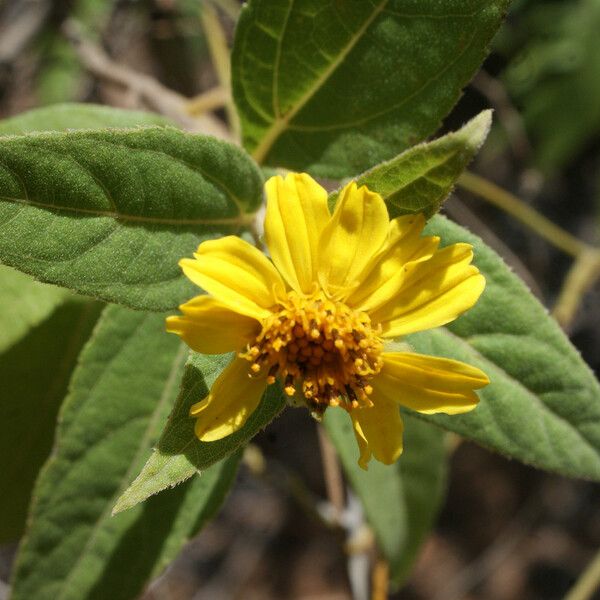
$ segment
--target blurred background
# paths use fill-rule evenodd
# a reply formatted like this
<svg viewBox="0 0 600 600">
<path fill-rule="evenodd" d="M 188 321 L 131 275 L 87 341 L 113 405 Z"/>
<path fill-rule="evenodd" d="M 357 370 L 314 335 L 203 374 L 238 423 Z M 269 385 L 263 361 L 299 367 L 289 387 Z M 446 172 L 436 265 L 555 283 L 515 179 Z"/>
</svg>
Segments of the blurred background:
<svg viewBox="0 0 600 600">
<path fill-rule="evenodd" d="M 0 119 L 37 107 L 73 101 L 158 111 L 169 116 L 172 105 L 190 98 L 189 113 L 211 112 L 205 127 L 219 129 L 227 117 L 226 90 L 219 84 L 228 67 L 214 50 L 214 18 L 230 43 L 240 3 L 233 0 L 0 0 Z M 445 129 L 455 129 L 486 106 L 495 108 L 495 126 L 472 171 L 503 187 L 576 238 L 592 246 L 600 244 L 600 0 L 514 0 L 507 22 L 496 38 L 492 53 L 445 124 Z M 459 439 L 449 438 L 448 495 L 433 532 L 425 544 L 406 587 L 389 597 L 400 600 L 550 600 L 563 598 L 600 548 L 600 485 L 550 475 L 507 460 Z M 360 557 L 373 551 L 368 531 L 351 546 L 318 513 L 325 493 L 315 427 L 304 411 L 289 410 L 254 441 L 262 453 L 251 451 L 220 516 L 192 541 L 169 570 L 146 591 L 143 600 L 276 600 L 349 600 L 365 566 Z M 590 274 L 573 303 L 565 303 L 563 283 L 572 274 L 573 257 L 497 206 L 470 193 L 467 181 L 447 203 L 445 211 L 497 250 L 550 310 L 558 306 L 559 319 L 591 368 L 600 374 L 600 287 Z M 15 544 L 0 547 L 0 599 L 5 598 Z"/>
</svg>

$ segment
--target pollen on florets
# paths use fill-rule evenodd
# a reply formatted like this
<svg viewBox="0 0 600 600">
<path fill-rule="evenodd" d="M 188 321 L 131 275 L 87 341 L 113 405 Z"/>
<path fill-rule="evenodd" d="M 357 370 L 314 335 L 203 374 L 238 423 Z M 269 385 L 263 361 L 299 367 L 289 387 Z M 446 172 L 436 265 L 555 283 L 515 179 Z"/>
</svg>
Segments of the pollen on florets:
<svg viewBox="0 0 600 600">
<path fill-rule="evenodd" d="M 380 330 L 372 327 L 370 319 L 366 313 L 354 310 L 341 302 L 330 300 L 319 291 L 307 297 L 289 291 L 286 301 L 281 303 L 280 309 L 264 321 L 262 330 L 254 342 L 240 355 L 251 363 L 249 371 L 250 377 L 267 373 L 267 384 L 273 384 L 279 377 L 287 397 L 305 403 L 315 416 L 321 415 L 328 406 L 341 406 L 347 410 L 373 405 L 369 397 L 372 392 L 369 380 L 380 371 L 382 366 Z"/>
</svg>

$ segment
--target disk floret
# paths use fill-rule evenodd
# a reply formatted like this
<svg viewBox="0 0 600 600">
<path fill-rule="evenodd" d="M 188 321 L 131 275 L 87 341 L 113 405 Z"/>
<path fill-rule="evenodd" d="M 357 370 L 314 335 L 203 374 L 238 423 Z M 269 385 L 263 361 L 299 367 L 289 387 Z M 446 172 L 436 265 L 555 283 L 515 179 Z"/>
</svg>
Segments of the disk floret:
<svg viewBox="0 0 600 600">
<path fill-rule="evenodd" d="M 251 377 L 267 373 L 267 383 L 272 385 L 279 376 L 287 396 L 306 404 L 314 414 L 321 415 L 328 406 L 341 406 L 347 410 L 354 408 L 372 406 L 369 395 L 373 392 L 369 380 L 381 370 L 383 362 L 381 357 L 382 345 L 379 328 L 373 328 L 369 317 L 366 313 L 354 310 L 341 302 L 330 300 L 320 291 L 306 297 L 294 292 L 289 292 L 286 301 L 281 303 L 280 309 L 264 321 L 262 330 L 256 339 L 241 356 L 251 362 L 250 371 Z"/>
</svg>

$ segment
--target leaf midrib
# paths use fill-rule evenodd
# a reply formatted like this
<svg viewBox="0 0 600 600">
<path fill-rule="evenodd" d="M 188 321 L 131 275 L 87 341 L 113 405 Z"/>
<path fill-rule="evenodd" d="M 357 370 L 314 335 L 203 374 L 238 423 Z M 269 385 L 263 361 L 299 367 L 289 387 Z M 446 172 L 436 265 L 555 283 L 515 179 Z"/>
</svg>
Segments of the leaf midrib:
<svg viewBox="0 0 600 600">
<path fill-rule="evenodd" d="M 382 196 L 385 201 L 390 201 L 389 199 L 413 185 L 420 180 L 423 179 L 442 189 L 445 186 L 428 177 L 431 172 L 446 164 L 458 154 L 465 150 L 461 148 L 459 149 L 451 149 L 442 157 L 437 161 L 433 160 L 426 169 L 422 171 L 416 176 L 397 186 Z M 391 169 L 398 168 L 398 164 L 401 165 L 403 161 L 399 160 L 397 165 L 394 165 L 394 159 L 388 163 L 384 163 L 381 167 L 382 172 L 387 166 Z M 360 185 L 368 180 L 372 172 L 367 172 L 358 179 L 357 184 Z M 373 171 L 377 171 L 380 167 L 376 167 Z M 342 188 L 333 193 L 339 193 Z M 411 159 L 410 155 L 405 158 Z M 398 205 L 392 202 L 393 206 Z M 389 176 L 385 172 L 384 176 Z"/>
<path fill-rule="evenodd" d="M 136 222 L 141 223 L 185 226 L 210 225 L 219 225 L 217 224 L 230 225 L 247 226 L 252 223 L 257 213 L 242 213 L 236 217 L 229 217 L 209 219 L 203 218 L 191 219 L 187 219 L 133 215 L 112 211 L 103 211 L 105 210 L 65 206 L 34 201 L 28 198 L 17 198 L 6 196 L 0 196 L 0 201 L 11 202 L 17 204 L 54 211 L 88 215 L 98 217 L 107 217 L 119 221 Z"/>
<path fill-rule="evenodd" d="M 252 157 L 261 165 L 275 141 L 286 128 L 291 120 L 309 101 L 332 75 L 362 37 L 375 18 L 383 11 L 389 0 L 383 0 L 375 6 L 373 11 L 356 33 L 351 37 L 346 45 L 331 63 L 313 83 L 298 101 L 295 106 L 284 115 L 274 119 L 273 123 L 252 153 Z M 277 52 L 279 53 L 285 32 L 284 27 L 277 45 Z M 276 79 L 276 75 L 274 70 L 273 85 Z M 294 0 L 290 0 L 290 12 L 292 4 Z"/>
<path fill-rule="evenodd" d="M 137 465 L 149 447 L 159 416 L 163 411 L 164 406 L 169 400 L 173 388 L 177 383 L 178 379 L 177 375 L 184 360 L 187 356 L 187 351 L 185 346 L 181 344 L 172 362 L 171 369 L 167 378 L 160 398 L 151 415 L 144 434 L 140 441 L 135 457 L 131 460 L 130 465 L 120 481 L 117 491 L 107 503 L 106 507 L 96 522 L 87 542 L 69 573 L 63 581 L 57 600 L 64 600 L 65 594 L 70 588 L 70 582 L 77 572 L 82 562 L 86 558 L 94 544 L 99 531 L 107 518 L 111 518 L 112 508 L 115 502 L 127 487 L 137 469 Z"/>
</svg>

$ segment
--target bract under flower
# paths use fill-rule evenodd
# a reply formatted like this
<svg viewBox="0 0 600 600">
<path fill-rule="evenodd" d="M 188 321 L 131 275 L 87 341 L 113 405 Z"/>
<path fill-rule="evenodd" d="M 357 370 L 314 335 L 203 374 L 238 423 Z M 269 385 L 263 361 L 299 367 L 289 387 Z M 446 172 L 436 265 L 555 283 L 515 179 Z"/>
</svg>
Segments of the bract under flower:
<svg viewBox="0 0 600 600">
<path fill-rule="evenodd" d="M 196 433 L 202 442 L 220 439 L 241 428 L 259 403 L 265 388 L 279 380 L 291 403 L 306 405 L 316 418 L 332 405 L 344 408 L 351 417 L 360 452 L 359 464 L 365 469 L 371 457 L 390 465 L 402 452 L 402 421 L 398 405 L 429 414 L 440 412 L 455 414 L 474 409 L 479 399 L 474 391 L 490 382 L 481 370 L 454 360 L 402 352 L 385 352 L 385 340 L 446 324 L 474 305 L 485 287 L 485 280 L 472 263 L 473 251 L 469 244 L 455 244 L 439 250 L 439 238 L 420 236 L 426 220 L 419 214 L 390 219 L 382 197 L 352 182 L 343 189 L 333 214 L 329 213 L 326 191 L 305 173 L 272 177 L 266 184 L 267 202 L 265 237 L 271 259 L 240 238 L 232 236 L 202 243 L 193 258 L 179 261 L 186 275 L 210 295 L 198 296 L 180 307 L 182 315 L 167 318 L 167 329 L 181 336 L 192 349 L 205 353 L 236 352 L 236 356 L 214 384 L 208 396 L 193 406 L 190 413 L 197 418 Z"/>
</svg>

